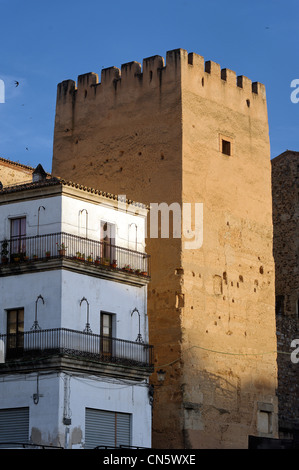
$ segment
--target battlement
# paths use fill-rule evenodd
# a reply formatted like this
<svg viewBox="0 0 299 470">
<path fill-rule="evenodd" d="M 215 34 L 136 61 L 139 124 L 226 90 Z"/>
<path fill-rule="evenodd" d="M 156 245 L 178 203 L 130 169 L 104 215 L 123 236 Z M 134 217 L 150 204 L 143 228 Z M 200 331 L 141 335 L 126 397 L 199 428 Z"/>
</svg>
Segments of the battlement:
<svg viewBox="0 0 299 470">
<path fill-rule="evenodd" d="M 152 89 L 157 89 L 161 91 L 170 84 L 187 83 L 189 79 L 197 82 L 198 91 L 203 95 L 205 87 L 226 87 L 239 93 L 243 91 L 249 99 L 251 94 L 265 101 L 265 86 L 258 82 L 253 82 L 243 75 L 237 76 L 235 72 L 227 68 L 223 68 L 218 64 L 210 60 L 205 61 L 203 57 L 195 53 L 189 53 L 183 49 L 175 49 L 166 53 L 166 62 L 162 56 L 157 55 L 143 59 L 142 65 L 138 62 L 134 61 L 122 64 L 120 68 L 114 66 L 102 69 L 100 79 L 97 73 L 87 73 L 78 76 L 77 83 L 73 80 L 65 80 L 58 84 L 57 91 L 57 103 L 62 103 L 69 99 L 73 101 L 77 95 L 84 98 L 93 98 L 101 94 L 112 93 L 116 95 L 123 91 L 134 90 L 139 93 Z"/>
</svg>

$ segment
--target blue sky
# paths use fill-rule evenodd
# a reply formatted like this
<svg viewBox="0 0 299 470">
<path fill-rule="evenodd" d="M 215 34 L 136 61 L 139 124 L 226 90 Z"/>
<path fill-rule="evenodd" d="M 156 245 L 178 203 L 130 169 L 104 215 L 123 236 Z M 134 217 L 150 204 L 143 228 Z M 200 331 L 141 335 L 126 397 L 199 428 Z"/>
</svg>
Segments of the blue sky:
<svg viewBox="0 0 299 470">
<path fill-rule="evenodd" d="M 134 60 L 142 63 L 143 58 L 155 55 L 166 57 L 166 51 L 179 48 L 202 55 L 207 60 L 212 60 L 229 69 L 266 85 L 272 158 L 288 149 L 299 150 L 299 103 L 292 103 L 290 97 L 293 90 L 290 86 L 292 80 L 299 79 L 299 57 L 298 43 L 299 21 L 299 0 L 293 0 L 205 0 L 167 0 L 137 1 L 133 0 L 108 2 L 92 0 L 86 2 L 74 0 L 53 0 L 49 2 L 33 0 L 0 0 L 0 38 L 1 42 L 0 77 L 5 83 L 5 103 L 0 103 L 0 156 L 32 166 L 41 163 L 47 171 L 51 171 L 53 135 L 57 84 L 66 79 L 77 79 L 78 75 L 89 72 L 100 73 L 103 67 L 116 66 Z M 15 87 L 15 80 L 19 82 L 19 86 Z"/>
</svg>

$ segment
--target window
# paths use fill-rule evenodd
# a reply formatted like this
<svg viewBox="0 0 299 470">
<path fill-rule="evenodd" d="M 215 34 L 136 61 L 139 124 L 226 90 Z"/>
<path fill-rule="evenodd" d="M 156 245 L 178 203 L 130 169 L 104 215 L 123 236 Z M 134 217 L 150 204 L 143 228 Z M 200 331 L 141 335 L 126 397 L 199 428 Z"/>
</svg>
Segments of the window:
<svg viewBox="0 0 299 470">
<path fill-rule="evenodd" d="M 7 313 L 7 353 L 8 355 L 14 351 L 18 350 L 22 350 L 24 345 L 24 311 L 23 307 L 18 309 L 8 310 Z"/>
<path fill-rule="evenodd" d="M 101 353 L 105 354 L 110 356 L 112 353 L 112 330 L 113 314 L 102 312 L 101 313 L 101 327 L 100 332 L 102 337 L 101 346 Z"/>
<path fill-rule="evenodd" d="M 222 153 L 226 155 L 231 155 L 231 142 L 230 142 L 226 140 L 222 139 Z"/>
<path fill-rule="evenodd" d="M 21 218 L 17 218 L 11 219 L 11 253 L 21 253 L 25 254 L 26 250 L 26 244 L 25 240 L 26 234 L 26 217 L 19 217 Z"/>
<path fill-rule="evenodd" d="M 98 446 L 107 447 L 131 446 L 131 415 L 127 413 L 123 413 L 87 408 L 85 409 L 85 449 L 93 449 Z"/>
<path fill-rule="evenodd" d="M 230 137 L 228 137 L 223 135 L 219 135 L 219 148 L 220 152 L 224 155 L 231 156 L 233 153 L 233 139 Z"/>
<path fill-rule="evenodd" d="M 115 224 L 110 223 L 102 221 L 101 224 L 101 243 L 102 241 L 101 250 L 101 258 L 105 260 L 110 263 L 111 262 L 115 259 Z"/>
<path fill-rule="evenodd" d="M 0 443 L 7 443 L 5 448 L 17 446 L 12 443 L 28 443 L 29 439 L 29 407 L 22 408 L 16 408 L 0 409 Z"/>
</svg>

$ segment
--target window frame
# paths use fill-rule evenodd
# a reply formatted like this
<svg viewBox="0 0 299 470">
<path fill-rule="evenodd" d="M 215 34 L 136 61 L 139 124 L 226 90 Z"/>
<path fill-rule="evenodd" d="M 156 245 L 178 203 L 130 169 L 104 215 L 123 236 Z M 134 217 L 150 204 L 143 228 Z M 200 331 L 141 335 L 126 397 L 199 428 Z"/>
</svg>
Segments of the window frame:
<svg viewBox="0 0 299 470">
<path fill-rule="evenodd" d="M 234 155 L 234 140 L 233 138 L 223 134 L 219 134 L 219 150 L 221 154 L 226 156 L 230 157 Z M 229 153 L 222 151 L 224 150 L 223 147 L 224 142 L 228 144 L 229 144 Z"/>
<path fill-rule="evenodd" d="M 132 445 L 132 421 L 133 415 L 131 413 L 109 410 L 97 409 L 86 407 L 85 410 L 85 448 L 94 448 L 97 446 L 105 447 L 106 446 L 116 448 L 122 446 L 128 446 Z M 126 428 L 127 432 L 123 433 Z"/>
<path fill-rule="evenodd" d="M 17 217 L 10 217 L 10 241 L 11 239 L 10 250 L 11 254 L 18 254 L 22 253 L 24 256 L 26 253 L 26 236 L 27 220 L 26 216 L 21 216 Z M 12 227 L 17 224 L 15 223 L 19 221 L 19 227 Z M 19 232 L 16 235 L 15 232 Z"/>
<path fill-rule="evenodd" d="M 111 263 L 116 259 L 115 236 L 116 238 L 116 224 L 101 219 L 100 235 L 101 247 L 101 256 L 102 260 L 105 260 Z"/>
<path fill-rule="evenodd" d="M 7 343 L 6 347 L 8 355 L 12 351 L 24 351 L 24 328 L 25 312 L 24 307 L 19 307 L 17 308 L 11 308 L 6 310 L 7 315 L 6 320 Z M 10 317 L 13 312 L 16 312 L 15 332 L 11 332 L 11 328 L 14 323 L 10 321 Z M 20 320 L 20 314 L 22 317 Z M 10 335 L 16 335 L 15 336 Z"/>
<path fill-rule="evenodd" d="M 112 356 L 113 350 L 113 342 L 114 334 L 115 318 L 115 314 L 105 311 L 101 311 L 100 314 L 100 333 L 101 339 L 100 348 L 100 352 L 106 356 Z M 104 330 L 105 326 L 104 323 L 104 319 L 105 317 L 109 318 L 109 327 L 108 325 L 109 333 L 105 335 Z"/>
</svg>

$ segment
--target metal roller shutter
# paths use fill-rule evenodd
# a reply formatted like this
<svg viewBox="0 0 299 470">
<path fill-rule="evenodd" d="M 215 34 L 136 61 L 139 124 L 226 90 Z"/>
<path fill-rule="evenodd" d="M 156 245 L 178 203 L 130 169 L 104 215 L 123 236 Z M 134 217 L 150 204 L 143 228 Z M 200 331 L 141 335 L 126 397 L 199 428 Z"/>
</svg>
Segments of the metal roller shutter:
<svg viewBox="0 0 299 470">
<path fill-rule="evenodd" d="M 116 432 L 116 445 L 119 446 L 129 446 L 130 444 L 130 414 L 118 413 L 116 415 L 116 423 L 117 427 Z"/>
<path fill-rule="evenodd" d="M 29 407 L 22 408 L 0 409 L 0 443 L 28 443 L 29 439 Z"/>
<path fill-rule="evenodd" d="M 121 445 L 124 446 L 129 446 L 130 444 L 131 435 L 130 414 L 112 412 L 108 411 L 86 408 L 85 423 L 85 448 L 94 448 L 98 446 L 117 447 Z"/>
</svg>

